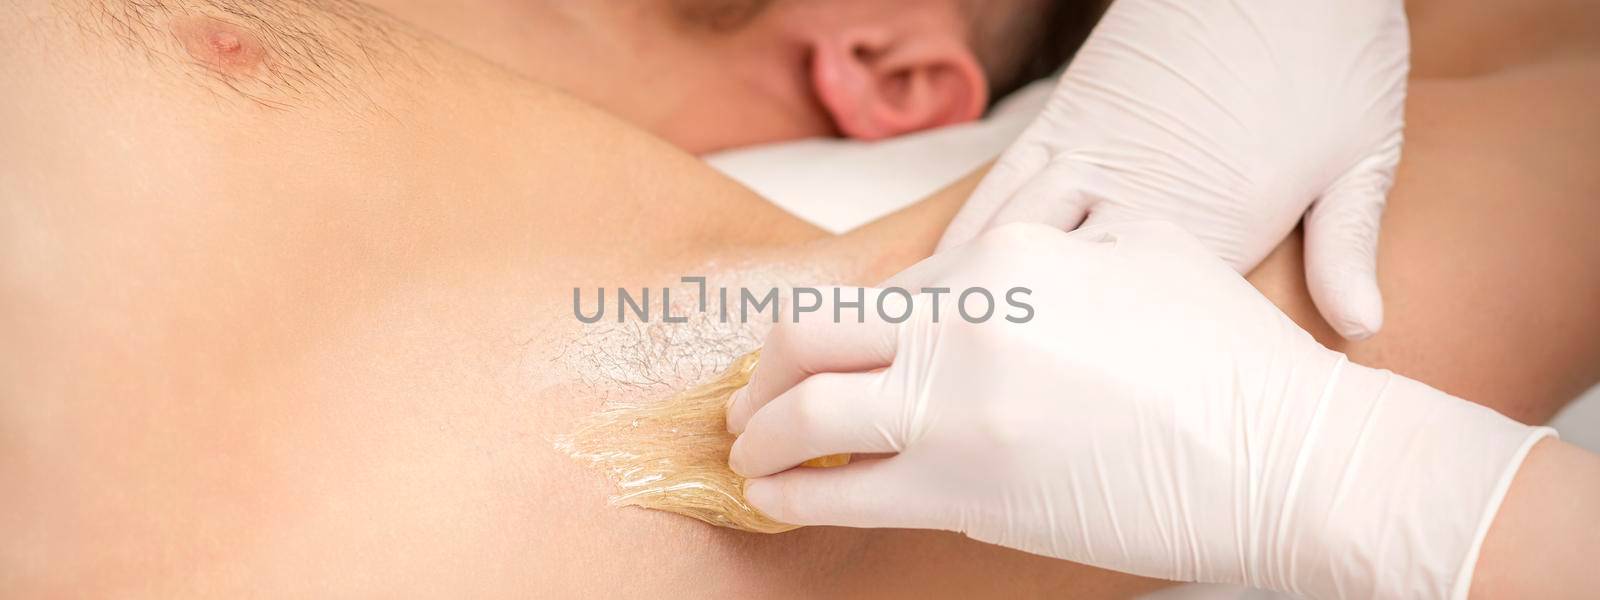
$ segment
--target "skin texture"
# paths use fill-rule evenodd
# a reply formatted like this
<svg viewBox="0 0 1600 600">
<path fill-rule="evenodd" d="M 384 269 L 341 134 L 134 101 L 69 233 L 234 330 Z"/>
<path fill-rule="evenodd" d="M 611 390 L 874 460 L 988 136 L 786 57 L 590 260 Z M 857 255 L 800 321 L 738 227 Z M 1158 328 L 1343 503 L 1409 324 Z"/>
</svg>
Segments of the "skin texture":
<svg viewBox="0 0 1600 600">
<path fill-rule="evenodd" d="M 1532 66 L 1472 80 L 1416 81 L 1411 89 L 1405 157 L 1384 221 L 1378 280 L 1385 294 L 1386 322 L 1381 335 L 1364 342 L 1342 342 L 1319 318 L 1304 289 L 1299 245 L 1285 244 L 1253 273 L 1250 279 L 1327 346 L 1346 352 L 1359 363 L 1386 367 L 1460 397 L 1484 403 L 1524 422 L 1539 423 L 1549 419 L 1566 401 L 1586 391 L 1600 376 L 1600 359 L 1594 340 L 1553 334 L 1568 327 L 1586 331 L 1595 326 L 1600 293 L 1594 265 L 1600 264 L 1600 245 L 1588 234 L 1600 220 L 1600 205 L 1592 201 L 1600 187 L 1600 176 L 1576 165 L 1593 155 L 1600 124 L 1584 107 L 1584 97 L 1600 91 L 1600 68 L 1592 61 Z"/>
<path fill-rule="evenodd" d="M 712 326 L 586 328 L 570 316 L 571 288 L 669 286 L 684 274 L 705 274 L 723 285 L 820 282 L 873 283 L 925 256 L 976 178 L 885 220 L 836 239 L 795 220 L 675 149 L 599 112 L 366 11 L 316 15 L 300 29 L 322 46 L 254 28 L 266 47 L 260 74 L 231 79 L 188 60 L 165 15 L 144 15 L 159 35 L 138 38 L 139 15 L 78 12 L 72 3 L 25 2 L 0 8 L 0 79 L 16 83 L 0 105 L 0 244 L 0 383 L 0 478 L 9 483 L 0 503 L 0 595 L 261 596 L 732 596 L 1073 597 L 1121 597 L 1156 584 L 929 532 L 810 529 L 774 537 L 737 534 L 666 515 L 605 507 L 608 482 L 550 449 L 549 440 L 610 397 L 658 395 L 708 375 L 760 333 Z M 1597 375 L 1595 236 L 1597 177 L 1571 166 L 1600 154 L 1599 117 L 1579 107 L 1598 90 L 1592 61 L 1414 86 L 1412 140 L 1385 231 L 1380 267 L 1391 303 L 1389 330 L 1349 350 L 1357 361 L 1391 369 L 1527 419 L 1547 415 Z M 1250 279 L 1303 324 L 1319 327 L 1304 295 L 1292 239 Z M 308 68 L 305 56 L 380 58 Z"/>
<path fill-rule="evenodd" d="M 260 68 L 265 50 L 260 40 L 248 30 L 217 19 L 200 17 L 175 20 L 172 25 L 173 34 L 178 39 L 187 55 L 197 63 L 224 77 L 250 77 Z"/>
<path fill-rule="evenodd" d="M 291 95 L 273 79 L 222 82 L 200 64 L 152 61 L 113 36 L 83 35 L 85 22 L 40 2 L 0 16 L 0 71 L 19 88 L 0 102 L 5 210 L 4 317 L 8 351 L 0 368 L 10 400 L 0 405 L 0 473 L 11 483 L 0 510 L 0 587 L 6 595 L 263 596 L 571 596 L 575 595 L 860 596 L 891 582 L 910 595 L 1012 590 L 1025 595 L 1120 595 L 1150 584 L 935 533 L 819 530 L 778 537 L 743 535 L 664 515 L 606 507 L 608 483 L 553 450 L 548 441 L 608 398 L 621 394 L 659 394 L 708 374 L 742 337 L 718 329 L 598 331 L 581 327 L 568 313 L 571 287 L 660 285 L 697 272 L 724 282 L 877 278 L 893 264 L 862 264 L 870 244 L 834 242 L 711 172 L 694 159 L 584 106 L 438 45 L 407 45 L 411 60 L 432 75 L 425 86 L 394 70 L 362 80 L 361 88 Z M 283 73 L 294 72 L 285 51 L 263 59 Z M 159 59 L 184 52 L 175 45 L 150 45 Z M 57 39 L 49 48 L 22 41 Z"/>
</svg>

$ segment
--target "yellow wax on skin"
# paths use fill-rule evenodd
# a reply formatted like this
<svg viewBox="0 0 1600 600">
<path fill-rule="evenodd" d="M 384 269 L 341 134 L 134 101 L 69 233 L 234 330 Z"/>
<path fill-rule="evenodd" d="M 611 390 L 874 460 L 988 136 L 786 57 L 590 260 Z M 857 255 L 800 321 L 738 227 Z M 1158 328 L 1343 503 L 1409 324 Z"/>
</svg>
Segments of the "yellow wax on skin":
<svg viewBox="0 0 1600 600">
<path fill-rule="evenodd" d="M 843 466 L 849 463 L 851 459 L 851 454 L 838 454 L 812 459 L 805 462 L 801 466 L 816 468 L 827 468 Z"/>
<path fill-rule="evenodd" d="M 735 437 L 725 430 L 726 409 L 733 392 L 746 385 L 759 359 L 758 350 L 736 360 L 727 371 L 712 380 L 663 400 L 613 404 L 582 420 L 576 430 L 556 439 L 556 447 L 574 458 L 602 469 L 618 483 L 619 493 L 611 498 L 612 505 L 635 506 L 685 515 L 714 525 L 759 533 L 777 533 L 797 528 L 774 520 L 747 504 L 742 493 L 745 479 L 732 472 L 726 461 Z M 849 463 L 850 454 L 820 457 L 803 463 L 804 467 L 836 467 Z"/>
</svg>

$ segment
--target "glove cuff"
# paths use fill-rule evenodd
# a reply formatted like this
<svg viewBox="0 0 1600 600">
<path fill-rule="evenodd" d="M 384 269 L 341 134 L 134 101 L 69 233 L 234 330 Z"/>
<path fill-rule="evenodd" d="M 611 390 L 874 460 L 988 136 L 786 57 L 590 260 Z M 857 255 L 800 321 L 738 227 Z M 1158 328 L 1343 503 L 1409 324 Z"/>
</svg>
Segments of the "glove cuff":
<svg viewBox="0 0 1600 600">
<path fill-rule="evenodd" d="M 1465 598 L 1479 547 L 1517 470 L 1531 447 L 1554 430 L 1524 426 L 1486 407 L 1464 401 L 1407 378 L 1341 361 L 1318 407 L 1292 474 L 1282 485 L 1284 513 L 1277 515 L 1275 565 L 1258 573 L 1260 585 L 1312 597 L 1431 598 Z"/>
</svg>

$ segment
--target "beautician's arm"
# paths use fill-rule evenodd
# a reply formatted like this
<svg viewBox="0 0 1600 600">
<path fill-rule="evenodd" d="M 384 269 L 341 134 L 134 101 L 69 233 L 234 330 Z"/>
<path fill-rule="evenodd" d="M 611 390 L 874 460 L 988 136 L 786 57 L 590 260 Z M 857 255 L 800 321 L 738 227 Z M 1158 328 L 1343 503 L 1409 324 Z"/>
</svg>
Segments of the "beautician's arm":
<svg viewBox="0 0 1600 600">
<path fill-rule="evenodd" d="M 1530 450 L 1554 432 L 1529 426 L 1400 375 L 1359 365 L 1315 342 L 1193 239 L 1167 223 L 1094 226 L 1066 234 L 1039 226 L 1000 228 L 950 253 L 937 255 L 885 281 L 886 290 L 946 290 L 945 296 L 907 294 L 872 296 L 879 309 L 856 320 L 814 318 L 779 324 L 748 387 L 735 394 L 728 428 L 740 435 L 729 456 L 730 467 L 747 478 L 746 499 L 776 520 L 799 525 L 944 529 L 1019 550 L 1167 580 L 1242 584 L 1310 597 L 1467 598 L 1489 529 Z M 1555 472 L 1560 481 L 1531 476 L 1519 487 L 1597 505 L 1580 458 L 1557 459 L 1529 473 Z M 966 298 L 974 288 L 996 296 L 1024 289 L 1030 309 L 1002 321 L 968 318 Z M 1549 571 L 1537 560 L 1506 567 L 1522 578 L 1507 592 L 1517 595 L 1532 571 L 1557 590 L 1584 590 L 1582 568 Z M 1569 524 L 1588 522 L 1574 508 L 1549 510 L 1536 502 L 1507 513 L 1499 528 L 1521 529 L 1528 509 Z M 1569 531 L 1493 543 L 1513 550 L 1552 542 L 1592 556 Z M 837 469 L 791 469 L 808 459 L 842 453 L 874 455 Z"/>
<path fill-rule="evenodd" d="M 1554 439 L 1541 442 L 1531 451 L 1518 474 L 1483 545 L 1470 594 L 1473 599 L 1523 598 L 1577 598 L 1600 589 L 1600 501 L 1600 456 Z"/>
</svg>

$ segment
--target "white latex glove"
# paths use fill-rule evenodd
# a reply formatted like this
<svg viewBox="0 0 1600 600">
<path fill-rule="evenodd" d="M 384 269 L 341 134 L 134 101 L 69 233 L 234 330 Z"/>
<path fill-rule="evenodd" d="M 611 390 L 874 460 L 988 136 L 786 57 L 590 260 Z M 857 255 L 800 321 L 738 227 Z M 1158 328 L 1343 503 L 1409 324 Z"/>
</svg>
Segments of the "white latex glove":
<svg viewBox="0 0 1600 600">
<path fill-rule="evenodd" d="M 1032 224 L 997 229 L 958 251 L 934 256 L 884 284 L 909 289 L 986 287 L 997 297 L 1014 286 L 1030 287 L 1035 316 L 1027 324 L 994 319 L 976 325 L 956 316 L 953 292 L 937 303 L 916 295 L 910 319 L 892 325 L 869 310 L 860 324 L 853 310 L 837 325 L 828 309 L 774 329 L 750 385 L 736 395 L 729 412 L 729 429 L 739 433 L 729 464 L 748 481 L 747 501 L 776 519 L 791 524 L 950 529 L 979 540 L 1134 574 L 1184 581 L 1236 583 L 1323 598 L 1462 598 L 1467 592 L 1477 549 L 1525 452 L 1549 430 L 1535 429 L 1391 373 L 1358 366 L 1320 345 L 1190 236 L 1170 224 L 1122 223 L 1064 233 Z M 841 453 L 898 453 L 831 469 L 788 469 L 810 458 Z"/>
<path fill-rule="evenodd" d="M 1408 26 L 1402 0 L 1116 0 L 1067 70 L 1043 113 L 1002 156 L 943 236 L 941 251 L 964 243 L 990 228 L 1011 222 L 1035 222 L 1069 230 L 1083 223 L 1160 218 L 1181 224 L 1240 273 L 1253 268 L 1306 216 L 1306 274 L 1312 297 L 1328 322 L 1344 337 L 1361 340 L 1381 328 L 1383 313 L 1374 267 L 1380 219 L 1400 156 L 1410 48 Z"/>
</svg>

